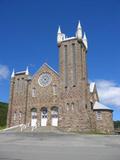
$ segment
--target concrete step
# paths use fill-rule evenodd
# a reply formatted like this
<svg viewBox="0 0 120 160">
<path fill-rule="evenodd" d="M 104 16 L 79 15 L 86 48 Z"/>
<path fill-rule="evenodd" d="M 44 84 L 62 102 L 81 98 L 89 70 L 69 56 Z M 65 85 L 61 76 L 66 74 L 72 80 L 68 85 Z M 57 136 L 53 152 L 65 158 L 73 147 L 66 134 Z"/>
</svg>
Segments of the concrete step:
<svg viewBox="0 0 120 160">
<path fill-rule="evenodd" d="M 18 125 L 20 126 L 16 126 L 2 130 L 2 132 L 40 132 L 44 133 L 45 132 L 47 133 L 51 132 L 58 133 L 62 133 L 62 131 L 61 131 L 56 127 L 50 126 L 40 127 L 42 126 L 39 127 L 35 127 L 37 128 L 33 127 L 29 126 L 29 127 L 25 125 Z"/>
</svg>

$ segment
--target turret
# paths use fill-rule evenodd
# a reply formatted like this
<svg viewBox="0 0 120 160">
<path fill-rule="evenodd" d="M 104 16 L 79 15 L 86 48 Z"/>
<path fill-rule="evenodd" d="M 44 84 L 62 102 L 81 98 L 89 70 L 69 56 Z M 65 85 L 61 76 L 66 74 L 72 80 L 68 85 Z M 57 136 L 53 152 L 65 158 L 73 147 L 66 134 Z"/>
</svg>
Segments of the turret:
<svg viewBox="0 0 120 160">
<path fill-rule="evenodd" d="M 78 41 L 82 40 L 82 28 L 79 20 L 76 33 L 76 37 L 78 40 Z"/>
<path fill-rule="evenodd" d="M 57 36 L 57 40 L 58 48 L 60 46 L 62 41 L 65 40 L 65 34 L 62 33 L 59 25 L 58 30 Z"/>
<path fill-rule="evenodd" d="M 87 51 L 88 48 L 88 43 L 87 38 L 85 33 L 84 31 L 83 42 L 86 48 Z"/>
</svg>

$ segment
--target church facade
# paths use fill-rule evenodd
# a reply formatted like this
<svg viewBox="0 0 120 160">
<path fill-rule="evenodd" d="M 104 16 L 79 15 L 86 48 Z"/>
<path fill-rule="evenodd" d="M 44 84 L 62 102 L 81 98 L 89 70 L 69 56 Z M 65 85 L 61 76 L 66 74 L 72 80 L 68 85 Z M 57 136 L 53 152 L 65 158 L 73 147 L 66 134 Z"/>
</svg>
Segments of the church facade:
<svg viewBox="0 0 120 160">
<path fill-rule="evenodd" d="M 109 133 L 113 132 L 112 110 L 105 106 L 100 103 L 95 83 L 88 83 L 87 70 L 86 59 L 88 48 L 88 44 L 86 35 L 82 33 L 82 28 L 79 21 L 77 28 L 76 35 L 73 37 L 66 38 L 65 34 L 62 33 L 60 27 L 59 27 L 57 35 L 57 43 L 59 51 L 59 74 L 47 64 L 43 64 L 39 70 L 35 74 L 31 76 L 28 70 L 28 67 L 25 71 L 17 72 L 13 72 L 11 76 L 10 99 L 9 104 L 8 117 L 7 121 L 8 127 L 10 127 L 21 124 L 25 124 L 29 126 L 36 127 L 42 127 L 53 126 L 65 131 L 86 132 L 96 132 Z"/>
</svg>

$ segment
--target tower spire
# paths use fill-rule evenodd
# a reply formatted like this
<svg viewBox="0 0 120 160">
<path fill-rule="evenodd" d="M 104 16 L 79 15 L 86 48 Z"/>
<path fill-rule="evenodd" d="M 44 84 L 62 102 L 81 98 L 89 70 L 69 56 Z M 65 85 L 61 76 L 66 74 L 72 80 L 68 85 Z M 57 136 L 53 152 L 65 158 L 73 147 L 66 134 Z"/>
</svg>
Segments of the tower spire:
<svg viewBox="0 0 120 160">
<path fill-rule="evenodd" d="M 82 40 L 82 28 L 80 23 L 80 19 L 78 22 L 78 24 L 76 34 L 76 36 L 78 40 L 78 41 Z"/>
<path fill-rule="evenodd" d="M 77 29 L 82 29 L 81 24 L 79 19 Z"/>
<path fill-rule="evenodd" d="M 59 25 L 58 30 L 58 34 L 61 34 L 61 29 Z"/>
<path fill-rule="evenodd" d="M 84 46 L 85 44 L 86 49 L 88 49 L 88 43 L 87 38 L 85 32 L 84 33 L 83 40 Z"/>
<path fill-rule="evenodd" d="M 14 68 L 11 75 L 11 78 L 14 78 L 15 74 Z"/>
<path fill-rule="evenodd" d="M 63 38 L 63 34 L 61 33 L 61 29 L 59 25 L 57 35 L 57 42 L 58 46 L 60 46 Z"/>
<path fill-rule="evenodd" d="M 28 75 L 29 75 L 29 73 L 28 66 L 27 66 L 25 74 Z"/>
</svg>

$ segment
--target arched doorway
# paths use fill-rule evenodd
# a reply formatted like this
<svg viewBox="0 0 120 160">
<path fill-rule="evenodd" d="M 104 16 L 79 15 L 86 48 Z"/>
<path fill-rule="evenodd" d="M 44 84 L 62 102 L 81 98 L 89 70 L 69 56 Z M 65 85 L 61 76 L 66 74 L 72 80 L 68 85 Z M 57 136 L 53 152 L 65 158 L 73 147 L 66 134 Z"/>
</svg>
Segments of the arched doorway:
<svg viewBox="0 0 120 160">
<path fill-rule="evenodd" d="M 58 125 L 58 107 L 55 106 L 51 108 L 51 125 L 57 127 Z"/>
<path fill-rule="evenodd" d="M 44 108 L 41 108 L 41 126 L 47 126 L 48 112 L 48 111 L 46 107 L 42 107 Z"/>
<path fill-rule="evenodd" d="M 32 108 L 31 111 L 31 125 L 32 127 L 36 127 L 37 123 L 37 109 L 36 108 Z"/>
</svg>

